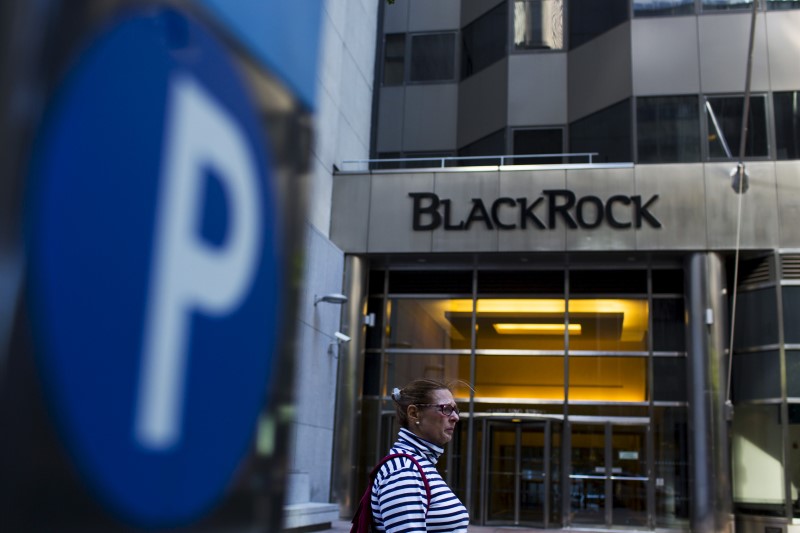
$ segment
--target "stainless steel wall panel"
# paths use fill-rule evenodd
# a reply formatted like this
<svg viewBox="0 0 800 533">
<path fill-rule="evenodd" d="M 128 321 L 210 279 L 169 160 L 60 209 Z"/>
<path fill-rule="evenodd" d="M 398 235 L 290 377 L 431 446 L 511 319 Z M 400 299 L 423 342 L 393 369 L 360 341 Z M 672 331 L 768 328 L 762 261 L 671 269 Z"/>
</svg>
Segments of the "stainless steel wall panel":
<svg viewBox="0 0 800 533">
<path fill-rule="evenodd" d="M 568 64 L 568 90 L 569 106 L 568 113 L 570 122 L 581 118 L 632 95 L 631 22 L 626 22 L 570 52 Z"/>
<path fill-rule="evenodd" d="M 409 6 L 412 0 L 395 0 L 395 3 L 384 7 L 383 31 L 385 34 L 392 33 L 403 33 L 408 31 L 409 21 Z M 336 0 L 332 3 L 338 3 Z"/>
<path fill-rule="evenodd" d="M 636 19 L 632 22 L 632 33 L 633 94 L 638 95 L 694 94 L 700 92 L 697 17 L 656 17 Z"/>
<path fill-rule="evenodd" d="M 461 221 L 466 221 L 473 206 L 472 198 L 481 198 L 486 206 L 490 205 L 498 196 L 499 188 L 499 171 L 491 172 L 476 172 L 454 173 L 450 172 L 436 173 L 434 191 L 441 199 L 451 199 L 451 222 L 457 225 Z M 490 229 L 483 222 L 473 222 L 469 229 L 461 231 L 457 230 L 444 231 L 442 228 L 432 231 L 432 248 L 434 252 L 493 251 L 498 251 L 497 229 Z"/>
<path fill-rule="evenodd" d="M 800 161 L 780 161 L 775 163 L 780 240 L 780 248 L 800 248 Z"/>
<path fill-rule="evenodd" d="M 775 163 L 769 162 L 749 162 L 746 167 L 749 174 L 749 189 L 742 198 L 741 248 L 750 249 L 769 249 L 778 246 L 778 213 L 776 192 Z M 706 215 L 708 238 L 708 248 L 712 250 L 734 249 L 736 241 L 736 226 L 738 207 L 738 196 L 731 186 L 730 172 L 736 165 L 732 162 L 710 163 L 705 165 Z"/>
<path fill-rule="evenodd" d="M 540 54 L 517 54 L 509 56 L 508 87 L 508 117 L 507 121 L 510 126 L 538 126 L 559 125 L 567 123 L 567 53 L 542 53 Z"/>
<path fill-rule="evenodd" d="M 409 31 L 416 32 L 459 29 L 461 21 L 460 8 L 461 0 L 438 0 L 434 1 L 426 0 L 410 0 L 409 25 Z"/>
<path fill-rule="evenodd" d="M 446 84 L 412 85 L 406 87 L 404 108 L 405 114 L 402 130 L 403 136 L 403 151 L 407 152 L 422 151 L 456 151 L 456 131 L 458 103 L 458 84 L 454 83 Z"/>
<path fill-rule="evenodd" d="M 348 174 L 333 176 L 333 183 L 331 213 L 331 240 L 340 248 L 350 253 L 366 253 L 369 223 L 370 197 L 371 178 L 369 174 Z"/>
<path fill-rule="evenodd" d="M 405 87 L 399 87 L 384 87 L 380 89 L 377 126 L 377 138 L 376 143 L 378 152 L 402 152 L 402 144 L 404 124 L 404 117 Z"/>
<path fill-rule="evenodd" d="M 499 196 L 516 199 L 525 198 L 532 202 L 541 195 L 543 190 L 556 189 L 562 189 L 566 187 L 566 170 L 546 170 L 532 171 L 508 171 L 501 173 Z M 562 226 L 555 229 L 540 229 L 532 225 L 523 229 L 519 228 L 512 230 L 498 230 L 498 248 L 500 252 L 512 251 L 533 252 L 541 250 L 552 251 L 561 251 L 566 250 L 566 228 Z M 513 211 L 519 217 L 518 207 Z"/>
<path fill-rule="evenodd" d="M 387 252 L 431 252 L 432 233 L 428 231 L 413 232 L 412 228 L 413 218 L 412 199 L 407 195 L 411 192 L 430 192 L 434 190 L 434 173 L 412 173 L 406 174 L 389 173 L 372 175 L 369 222 L 368 251 L 376 253 Z"/>
<path fill-rule="evenodd" d="M 457 141 L 460 148 L 506 126 L 508 90 L 508 58 L 504 58 L 460 83 L 458 103 L 458 126 Z"/>
<path fill-rule="evenodd" d="M 743 93 L 745 84 L 751 16 L 749 10 L 742 13 L 728 13 L 716 15 L 704 15 L 698 18 L 699 30 L 699 42 L 701 77 L 701 91 L 706 94 L 721 93 Z M 763 12 L 758 14 L 753 54 L 751 87 L 753 91 L 766 91 L 769 87 L 769 82 L 765 28 L 765 19 Z"/>
<path fill-rule="evenodd" d="M 578 198 L 590 195 L 598 197 L 604 201 L 614 195 L 634 195 L 634 174 L 632 169 L 606 169 L 568 170 L 566 174 L 566 188 L 574 192 Z M 592 229 L 580 228 L 570 228 L 566 230 L 566 247 L 568 251 L 587 250 L 633 250 L 635 246 L 635 235 L 633 229 L 617 229 L 610 226 L 605 222 L 601 222 L 598 227 Z M 592 223 L 604 216 L 602 208 L 598 210 L 591 204 L 587 203 L 582 211 L 587 222 Z M 620 215 L 620 219 L 632 220 L 632 206 L 628 206 L 628 212 Z M 580 207 L 576 205 L 574 217 L 579 218 Z"/>
<path fill-rule="evenodd" d="M 658 199 L 651 211 L 662 223 L 662 228 L 653 228 L 646 224 L 636 234 L 636 250 L 704 250 L 707 245 L 706 230 L 704 166 L 700 163 L 681 165 L 640 165 L 635 167 L 635 194 L 648 198 L 658 194 Z"/>
<path fill-rule="evenodd" d="M 770 86 L 773 91 L 798 90 L 800 86 L 800 10 L 787 10 L 785 11 L 769 11 L 766 15 L 766 25 L 768 32 L 767 40 L 769 63 Z"/>
</svg>

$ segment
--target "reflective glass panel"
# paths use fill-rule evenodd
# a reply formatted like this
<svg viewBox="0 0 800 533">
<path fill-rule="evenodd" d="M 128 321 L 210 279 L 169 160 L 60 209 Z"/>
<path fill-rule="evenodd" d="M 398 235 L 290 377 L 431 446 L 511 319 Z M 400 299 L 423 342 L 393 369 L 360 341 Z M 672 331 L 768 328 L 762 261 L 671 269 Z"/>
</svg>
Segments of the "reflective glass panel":
<svg viewBox="0 0 800 533">
<path fill-rule="evenodd" d="M 735 319 L 735 328 L 734 345 L 735 349 L 764 346 L 778 343 L 778 329 L 776 292 L 773 287 L 751 291 L 740 291 L 737 295 L 737 311 Z"/>
<path fill-rule="evenodd" d="M 612 523 L 616 525 L 643 527 L 647 525 L 647 499 L 646 492 L 648 472 L 647 467 L 646 438 L 647 426 L 613 425 L 612 429 L 611 454 L 612 496 Z"/>
<path fill-rule="evenodd" d="M 478 355 L 476 363 L 476 380 L 474 384 L 476 400 L 503 399 L 528 399 L 564 401 L 564 357 L 489 355 Z"/>
<path fill-rule="evenodd" d="M 384 50 L 384 60 L 383 83 L 385 86 L 398 85 L 402 85 L 404 81 L 405 53 L 405 34 L 387 34 L 385 37 Z"/>
<path fill-rule="evenodd" d="M 395 298 L 390 300 L 387 312 L 387 324 L 388 348 L 415 349 L 469 349 L 471 342 L 472 299 L 413 299 Z"/>
<path fill-rule="evenodd" d="M 620 298 L 582 298 L 569 300 L 569 324 L 570 328 L 569 345 L 570 352 L 579 351 L 605 351 L 614 352 L 647 351 L 648 315 L 648 303 L 646 299 Z"/>
<path fill-rule="evenodd" d="M 780 379 L 780 360 L 778 350 L 770 351 L 746 353 L 734 353 L 733 359 L 732 384 L 732 391 L 735 402 L 754 400 L 775 399 L 781 398 Z"/>
<path fill-rule="evenodd" d="M 649 17 L 662 16 L 685 15 L 694 13 L 694 0 L 633 0 L 633 9 L 635 17 Z"/>
<path fill-rule="evenodd" d="M 731 431 L 731 455 L 733 490 L 733 499 L 737 510 L 755 512 L 762 514 L 773 512 L 783 515 L 784 496 L 784 470 L 782 462 L 782 435 L 778 405 L 752 405 L 736 404 Z"/>
<path fill-rule="evenodd" d="M 638 157 L 640 163 L 662 163 L 695 162 L 700 161 L 700 131 L 698 101 L 697 96 L 672 96 L 668 97 L 637 97 L 637 137 Z"/>
<path fill-rule="evenodd" d="M 644 402 L 648 401 L 647 392 L 647 358 L 643 357 L 569 357 L 569 401 L 622 402 Z"/>
<path fill-rule="evenodd" d="M 689 468 L 688 464 L 689 448 L 686 407 L 655 407 L 653 422 L 655 449 L 655 456 L 656 526 L 665 528 L 686 526 L 688 523 L 690 506 L 689 493 Z"/>
<path fill-rule="evenodd" d="M 706 111 L 708 122 L 708 149 L 710 158 L 737 158 L 739 153 L 744 99 L 740 96 L 731 96 L 727 97 L 707 97 Z M 750 103 L 745 152 L 746 157 L 766 157 L 768 152 L 766 113 L 766 101 L 763 95 L 751 96 Z M 726 143 L 731 156 L 727 155 L 725 148 Z"/>
<path fill-rule="evenodd" d="M 790 286 L 781 287 L 782 295 L 783 314 L 784 326 L 784 342 L 791 344 L 800 343 L 800 287 Z"/>
<path fill-rule="evenodd" d="M 565 303 L 563 299 L 478 299 L 477 304 L 476 333 L 478 349 L 531 350 L 563 350 L 565 346 Z"/>
<path fill-rule="evenodd" d="M 605 479 L 606 475 L 605 454 L 605 425 L 599 424 L 572 424 L 571 451 L 572 470 L 570 476 L 570 498 L 571 520 L 572 524 L 605 524 Z"/>
<path fill-rule="evenodd" d="M 444 81 L 454 79 L 455 71 L 455 33 L 443 33 L 441 34 L 431 34 L 413 35 L 411 43 L 410 81 L 419 82 Z"/>
<path fill-rule="evenodd" d="M 534 50 L 538 49 L 551 50 L 562 49 L 564 44 L 563 25 L 564 11 L 563 0 L 514 0 L 514 42 L 516 50 Z"/>
<path fill-rule="evenodd" d="M 686 357 L 653 357 L 654 390 L 653 393 L 654 401 L 673 402 L 683 402 L 687 401 L 686 380 L 687 382 Z"/>
<path fill-rule="evenodd" d="M 418 354 L 401 354 L 391 353 L 386 356 L 385 360 L 386 390 L 390 391 L 395 387 L 401 388 L 412 380 L 420 378 L 428 378 L 440 380 L 446 382 L 457 382 L 453 392 L 461 410 L 467 410 L 468 406 L 464 402 L 468 400 L 470 394 L 467 385 L 470 373 L 469 356 L 424 353 Z"/>
<path fill-rule="evenodd" d="M 569 48 L 573 49 L 583 44 L 628 20 L 628 14 L 629 4 L 627 0 L 605 0 L 601 2 L 594 0 L 569 0 L 568 4 L 569 22 Z"/>
<path fill-rule="evenodd" d="M 680 352 L 685 350 L 684 302 L 683 298 L 654 298 L 652 302 L 653 309 L 652 313 L 653 331 L 653 342 L 655 351 Z"/>
<path fill-rule="evenodd" d="M 777 159 L 782 160 L 800 158 L 800 91 L 777 92 L 773 95 L 776 135 Z M 796 2 L 794 6 L 800 8 L 800 2 Z"/>
<path fill-rule="evenodd" d="M 767 3 L 768 9 L 772 10 L 789 9 L 800 9 L 800 0 L 768 0 Z M 797 508 L 800 510 L 800 507 Z"/>
<path fill-rule="evenodd" d="M 559 154 L 564 153 L 563 140 L 563 131 L 560 129 L 528 129 L 524 130 L 516 130 L 513 134 L 513 153 L 516 155 Z M 541 164 L 558 164 L 576 162 L 567 160 L 561 157 L 542 157 L 522 158 L 513 158 L 513 164 L 518 165 Z"/>
<path fill-rule="evenodd" d="M 506 1 L 502 3 L 463 28 L 461 35 L 462 39 L 461 60 L 462 65 L 461 72 L 462 80 L 480 71 L 499 60 L 506 55 L 508 22 L 507 17 Z"/>
<path fill-rule="evenodd" d="M 569 133 L 570 141 L 569 151 L 573 153 L 584 152 L 599 154 L 593 158 L 594 162 L 602 163 L 613 162 L 632 162 L 632 139 L 631 110 L 630 99 L 618 103 L 571 123 Z M 592 2 L 598 6 L 605 7 L 606 2 L 600 3 Z"/>
<path fill-rule="evenodd" d="M 733 10 L 748 9 L 752 7 L 752 0 L 702 0 L 703 11 L 722 11 Z"/>
</svg>

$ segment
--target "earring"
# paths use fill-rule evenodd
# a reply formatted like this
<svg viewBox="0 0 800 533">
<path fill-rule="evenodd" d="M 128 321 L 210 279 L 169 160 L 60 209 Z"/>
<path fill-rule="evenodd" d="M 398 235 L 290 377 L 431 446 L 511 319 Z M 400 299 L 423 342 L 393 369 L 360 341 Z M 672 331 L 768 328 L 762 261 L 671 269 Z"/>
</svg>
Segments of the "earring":
<svg viewBox="0 0 800 533">
<path fill-rule="evenodd" d="M 416 425 L 420 425 L 420 421 L 416 421 Z"/>
</svg>

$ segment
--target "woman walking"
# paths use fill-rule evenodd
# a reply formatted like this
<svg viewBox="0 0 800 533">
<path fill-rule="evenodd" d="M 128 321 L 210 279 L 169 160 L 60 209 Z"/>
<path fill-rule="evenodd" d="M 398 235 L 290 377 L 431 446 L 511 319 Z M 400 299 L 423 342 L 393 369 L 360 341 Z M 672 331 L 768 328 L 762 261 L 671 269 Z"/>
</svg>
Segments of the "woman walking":
<svg viewBox="0 0 800 533">
<path fill-rule="evenodd" d="M 418 379 L 399 389 L 395 388 L 392 394 L 401 428 L 397 439 L 389 453 L 409 454 L 415 458 L 420 468 L 409 458 L 402 456 L 393 458 L 382 465 L 375 478 L 371 491 L 371 503 L 376 529 L 390 533 L 415 531 L 449 533 L 466 532 L 469 521 L 467 510 L 436 470 L 435 464 L 444 451 L 444 446 L 452 439 L 455 426 L 459 419 L 459 410 L 454 400 L 451 388 L 445 383 L 430 379 Z M 423 472 L 430 488 L 430 502 L 423 477 Z"/>
</svg>

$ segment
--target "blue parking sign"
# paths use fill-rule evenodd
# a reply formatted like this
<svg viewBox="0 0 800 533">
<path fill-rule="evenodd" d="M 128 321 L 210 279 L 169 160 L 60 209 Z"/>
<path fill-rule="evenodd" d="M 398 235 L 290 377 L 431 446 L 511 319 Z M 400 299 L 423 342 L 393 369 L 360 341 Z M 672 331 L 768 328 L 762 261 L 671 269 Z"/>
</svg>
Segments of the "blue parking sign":
<svg viewBox="0 0 800 533">
<path fill-rule="evenodd" d="M 247 88 L 224 47 L 199 22 L 173 8 L 128 12 L 95 38 L 77 60 L 57 92 L 39 132 L 26 201 L 29 294 L 39 366 L 61 435 L 82 475 L 98 497 L 123 519 L 145 526 L 177 525 L 199 518 L 222 497 L 249 445 L 266 396 L 280 329 L 282 265 L 278 207 L 274 191 L 272 160 Z"/>
</svg>

